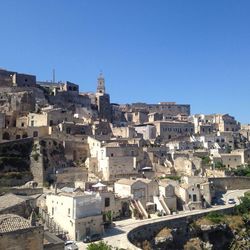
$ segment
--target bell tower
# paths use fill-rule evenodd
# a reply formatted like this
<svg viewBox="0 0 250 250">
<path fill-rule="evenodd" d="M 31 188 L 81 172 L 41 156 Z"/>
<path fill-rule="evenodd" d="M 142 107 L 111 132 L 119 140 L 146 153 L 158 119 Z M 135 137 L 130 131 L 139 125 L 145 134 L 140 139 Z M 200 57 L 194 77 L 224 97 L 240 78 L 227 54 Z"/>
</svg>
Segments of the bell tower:
<svg viewBox="0 0 250 250">
<path fill-rule="evenodd" d="M 98 82 L 97 89 L 97 93 L 104 94 L 105 94 L 105 81 L 104 77 L 102 73 L 100 73 L 98 79 L 97 78 Z"/>
</svg>

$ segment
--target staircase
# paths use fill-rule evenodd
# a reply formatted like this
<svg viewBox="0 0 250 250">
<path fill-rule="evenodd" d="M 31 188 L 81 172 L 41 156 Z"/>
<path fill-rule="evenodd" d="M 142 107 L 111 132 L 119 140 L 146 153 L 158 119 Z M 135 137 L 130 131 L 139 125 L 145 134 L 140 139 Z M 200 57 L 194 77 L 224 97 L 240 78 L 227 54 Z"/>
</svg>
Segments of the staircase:
<svg viewBox="0 0 250 250">
<path fill-rule="evenodd" d="M 183 204 L 183 211 L 191 211 L 188 205 L 187 204 Z"/>
<path fill-rule="evenodd" d="M 156 204 L 158 212 L 159 211 L 164 211 L 165 214 L 170 215 L 171 213 L 171 212 L 164 199 L 164 196 L 158 197 L 159 196 L 154 196 L 154 203 Z"/>
<path fill-rule="evenodd" d="M 163 195 L 162 197 L 159 197 L 159 200 L 162 206 L 164 211 L 165 211 L 168 216 L 169 214 L 170 216 L 171 212 L 169 208 L 165 202 Z"/>
<path fill-rule="evenodd" d="M 145 219 L 148 218 L 148 215 L 146 211 L 142 205 L 140 201 L 133 199 L 132 199 L 130 203 L 132 209 L 137 211 L 139 215 L 139 216 L 141 219 Z"/>
</svg>

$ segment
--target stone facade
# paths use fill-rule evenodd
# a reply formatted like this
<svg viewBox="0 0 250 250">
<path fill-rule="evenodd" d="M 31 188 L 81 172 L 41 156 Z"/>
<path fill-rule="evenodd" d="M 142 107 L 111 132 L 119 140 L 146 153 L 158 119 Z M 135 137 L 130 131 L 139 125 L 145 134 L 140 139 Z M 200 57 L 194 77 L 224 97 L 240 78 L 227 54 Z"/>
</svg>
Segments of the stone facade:
<svg viewBox="0 0 250 250">
<path fill-rule="evenodd" d="M 0 249 L 13 250 L 23 250 L 30 249 L 43 250 L 43 226 L 31 226 L 29 221 L 19 216 L 11 214 L 0 215 Z"/>
<path fill-rule="evenodd" d="M 92 193 L 84 193 L 76 190 L 75 192 L 64 192 L 57 194 L 48 194 L 46 198 L 46 203 L 48 210 L 49 215 L 53 218 L 55 222 L 59 224 L 62 228 L 68 232 L 68 236 L 73 240 L 83 240 L 86 235 L 90 235 L 96 233 L 102 234 L 103 230 L 101 210 L 101 198 L 98 194 Z"/>
<path fill-rule="evenodd" d="M 24 74 L 20 74 L 16 72 L 9 71 L 1 69 L 0 70 L 0 87 L 35 87 L 36 85 L 36 76 L 32 75 Z"/>
<path fill-rule="evenodd" d="M 185 136 L 192 135 L 194 132 L 194 127 L 193 123 L 187 122 L 167 121 L 161 121 L 157 122 L 153 122 L 156 127 L 156 136 L 158 136 L 163 140 L 169 140 L 183 136 Z"/>
</svg>

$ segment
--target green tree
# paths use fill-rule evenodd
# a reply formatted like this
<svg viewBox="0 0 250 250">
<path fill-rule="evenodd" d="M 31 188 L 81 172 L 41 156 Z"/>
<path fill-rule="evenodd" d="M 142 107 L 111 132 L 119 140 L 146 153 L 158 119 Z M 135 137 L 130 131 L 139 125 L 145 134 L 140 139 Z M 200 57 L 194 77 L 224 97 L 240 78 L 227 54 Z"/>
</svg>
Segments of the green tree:
<svg viewBox="0 0 250 250">
<path fill-rule="evenodd" d="M 202 159 L 202 164 L 205 165 L 210 165 L 211 164 L 211 160 L 209 156 L 203 156 Z"/>
<path fill-rule="evenodd" d="M 240 215 L 247 214 L 249 213 L 250 209 L 250 200 L 248 196 L 244 196 L 246 197 L 241 197 L 240 199 L 240 203 L 237 207 L 236 205 L 236 214 Z"/>
<path fill-rule="evenodd" d="M 87 246 L 87 250 L 120 250 L 120 249 L 112 247 L 112 246 L 107 244 L 106 242 L 102 241 L 101 241 L 97 243 L 92 243 Z"/>
</svg>

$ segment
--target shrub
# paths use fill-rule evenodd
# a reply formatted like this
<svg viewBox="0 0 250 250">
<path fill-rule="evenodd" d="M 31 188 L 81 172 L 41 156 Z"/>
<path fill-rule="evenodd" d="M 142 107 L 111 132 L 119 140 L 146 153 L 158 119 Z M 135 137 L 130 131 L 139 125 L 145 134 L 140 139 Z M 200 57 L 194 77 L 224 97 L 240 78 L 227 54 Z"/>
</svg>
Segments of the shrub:
<svg viewBox="0 0 250 250">
<path fill-rule="evenodd" d="M 250 165 L 246 165 L 248 166 L 241 166 L 234 170 L 233 169 L 233 174 L 237 176 L 245 176 L 250 177 Z"/>
<path fill-rule="evenodd" d="M 115 248 L 109 245 L 103 241 L 101 241 L 97 243 L 92 243 L 87 246 L 87 250 L 120 250 L 117 248 Z"/>
<path fill-rule="evenodd" d="M 245 197 L 241 197 L 240 200 L 240 204 L 236 206 L 235 211 L 235 212 L 237 215 L 241 215 L 249 213 L 250 209 L 250 198 L 246 196 Z"/>
<path fill-rule="evenodd" d="M 209 165 L 211 162 L 211 160 L 209 156 L 206 156 L 202 157 L 202 164 L 205 165 Z"/>
<path fill-rule="evenodd" d="M 225 169 L 225 167 L 222 162 L 215 162 L 214 168 L 215 167 L 217 169 Z"/>
<path fill-rule="evenodd" d="M 212 212 L 208 213 L 205 217 L 212 222 L 217 224 L 223 222 L 225 218 L 225 216 L 223 214 L 215 212 Z"/>
</svg>

